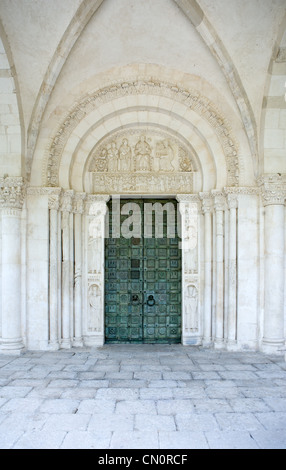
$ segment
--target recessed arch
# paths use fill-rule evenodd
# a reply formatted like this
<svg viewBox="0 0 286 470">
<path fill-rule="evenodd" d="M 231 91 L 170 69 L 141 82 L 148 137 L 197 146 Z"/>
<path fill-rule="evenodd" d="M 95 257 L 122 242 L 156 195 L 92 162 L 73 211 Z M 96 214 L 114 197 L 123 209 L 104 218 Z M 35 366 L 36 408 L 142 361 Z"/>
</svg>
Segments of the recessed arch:
<svg viewBox="0 0 286 470">
<path fill-rule="evenodd" d="M 183 115 L 188 116 L 187 121 L 194 122 L 193 129 L 207 124 L 211 130 L 206 141 L 210 139 L 211 134 L 215 135 L 221 146 L 221 153 L 225 159 L 224 165 L 227 169 L 227 179 L 224 183 L 228 186 L 239 186 L 239 168 L 238 147 L 227 120 L 221 115 L 210 101 L 195 90 L 188 90 L 169 83 L 156 80 L 136 80 L 120 82 L 99 90 L 84 97 L 71 111 L 54 135 L 47 150 L 46 161 L 43 167 L 43 178 L 48 186 L 58 186 L 59 182 L 58 175 L 61 160 L 66 148 L 70 154 L 71 150 L 68 143 L 72 136 L 76 140 L 82 130 L 86 130 L 90 127 L 92 122 L 96 122 L 102 115 L 101 107 L 110 103 L 118 106 L 117 100 L 121 100 L 122 106 L 128 108 L 128 104 L 133 97 L 143 105 L 146 101 L 146 96 L 154 96 L 158 98 L 161 104 L 165 109 L 165 116 L 156 109 L 157 115 L 166 125 L 166 114 L 169 121 L 174 117 L 172 110 L 175 102 L 179 103 L 184 111 Z M 138 111 L 142 114 L 139 120 L 146 121 L 146 110 Z M 112 129 L 111 120 L 106 121 L 106 113 L 103 113 L 105 130 L 108 122 Z M 178 115 L 172 122 L 172 127 L 179 119 Z M 183 128 L 184 124 L 180 123 L 178 127 Z M 85 121 L 89 122 L 90 126 L 86 126 Z M 92 114 L 98 113 L 97 117 Z"/>
</svg>

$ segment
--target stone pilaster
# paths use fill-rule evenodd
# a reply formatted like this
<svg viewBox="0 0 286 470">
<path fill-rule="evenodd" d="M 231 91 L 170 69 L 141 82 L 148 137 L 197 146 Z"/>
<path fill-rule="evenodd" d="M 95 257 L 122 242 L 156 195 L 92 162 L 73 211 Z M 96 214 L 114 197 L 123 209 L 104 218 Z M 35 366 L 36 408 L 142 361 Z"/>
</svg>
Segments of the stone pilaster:
<svg viewBox="0 0 286 470">
<path fill-rule="evenodd" d="M 204 216 L 204 311 L 203 332 L 204 330 L 203 338 L 203 342 L 205 346 L 211 345 L 212 339 L 212 222 L 213 200 L 210 193 L 200 193 L 200 197 L 202 201 L 202 212 Z"/>
<path fill-rule="evenodd" d="M 264 297 L 264 314 L 263 351 L 271 353 L 276 353 L 284 346 L 284 300 L 285 296 L 284 291 L 284 261 L 285 239 L 285 209 L 286 187 L 286 175 L 265 175 L 259 179 L 259 184 L 261 188 L 262 201 L 265 208 L 264 235 L 265 274 Z"/>
<path fill-rule="evenodd" d="M 85 202 L 86 236 L 87 234 L 85 255 L 86 275 L 87 282 L 84 286 L 84 298 L 87 299 L 85 314 L 86 334 L 84 338 L 84 344 L 88 346 L 102 346 L 105 340 L 104 327 L 104 257 L 105 235 L 105 220 L 107 212 L 107 203 L 110 199 L 109 196 L 99 195 L 88 195 Z"/>
<path fill-rule="evenodd" d="M 214 232 L 216 244 L 215 262 L 216 278 L 215 292 L 216 296 L 215 309 L 215 347 L 218 348 L 224 347 L 224 212 L 226 209 L 226 198 L 223 192 L 215 190 L 216 191 L 212 191 L 212 196 L 214 201 L 215 217 L 215 228 Z"/>
<path fill-rule="evenodd" d="M 25 186 L 23 178 L 19 177 L 6 177 L 0 179 L 0 206 L 2 210 L 2 336 L 0 346 L 1 353 L 14 354 L 19 354 L 23 348 L 21 317 L 21 215 L 25 194 Z"/>
<path fill-rule="evenodd" d="M 228 249 L 228 305 L 227 328 L 227 346 L 229 350 L 236 349 L 237 337 L 237 212 L 238 202 L 236 194 L 227 194 L 227 202 L 229 213 L 229 226 Z"/>
<path fill-rule="evenodd" d="M 199 211 L 201 202 L 199 196 L 195 195 L 180 195 L 176 197 L 179 202 L 179 208 L 181 216 L 182 230 L 181 229 L 182 247 L 182 263 L 183 267 L 182 274 L 182 303 L 183 307 L 182 330 L 182 341 L 184 345 L 199 345 L 202 341 L 200 306 L 200 294 L 198 248 L 199 232 Z"/>
<path fill-rule="evenodd" d="M 61 348 L 67 349 L 71 347 L 71 324 L 72 314 L 71 316 L 72 298 L 71 293 L 73 285 L 72 286 L 73 278 L 73 261 L 71 258 L 71 248 L 72 244 L 71 235 L 71 229 L 73 226 L 72 222 L 73 222 L 72 216 L 74 192 L 70 190 L 63 192 L 61 199 L 61 204 L 60 209 L 62 213 L 61 223 L 62 233 L 62 331 Z"/>
<path fill-rule="evenodd" d="M 49 323 L 50 330 L 49 333 L 49 346 L 51 350 L 55 350 L 59 349 L 59 315 L 58 292 L 58 288 L 60 280 L 58 274 L 59 274 L 58 270 L 59 262 L 58 255 L 59 251 L 58 246 L 58 234 L 59 230 L 58 217 L 58 213 L 60 206 L 61 188 L 56 188 L 51 191 L 48 202 L 49 208 L 49 235 L 50 239 L 49 262 Z"/>
<path fill-rule="evenodd" d="M 87 195 L 83 193 L 76 193 L 74 200 L 74 205 L 73 209 L 74 215 L 74 241 L 75 245 L 74 249 L 75 257 L 74 289 L 74 335 L 73 346 L 78 347 L 83 347 L 82 328 L 82 309 L 83 305 L 82 300 L 83 291 L 82 286 L 82 258 L 83 248 L 82 250 L 83 239 L 82 234 L 83 230 L 82 215 L 84 211 L 84 201 Z"/>
</svg>

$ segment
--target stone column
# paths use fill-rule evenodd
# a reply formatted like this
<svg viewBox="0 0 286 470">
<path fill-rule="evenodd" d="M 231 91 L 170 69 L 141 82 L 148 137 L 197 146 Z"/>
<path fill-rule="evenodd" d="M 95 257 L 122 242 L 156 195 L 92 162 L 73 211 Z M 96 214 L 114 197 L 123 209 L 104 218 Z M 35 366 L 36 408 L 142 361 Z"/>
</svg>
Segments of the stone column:
<svg viewBox="0 0 286 470">
<path fill-rule="evenodd" d="M 284 261 L 285 239 L 285 211 L 286 181 L 282 180 L 280 175 L 263 176 L 262 198 L 265 209 L 264 236 L 264 245 L 265 261 L 264 268 L 265 274 L 264 297 L 264 330 L 262 347 L 265 352 L 270 353 L 277 353 L 284 345 Z"/>
<path fill-rule="evenodd" d="M 61 189 L 55 189 L 53 194 L 49 197 L 49 234 L 50 238 L 49 255 L 49 346 L 51 350 L 59 350 L 59 338 L 58 334 L 59 330 L 59 316 L 58 293 L 58 285 L 59 281 L 58 272 L 58 229 L 59 231 L 58 222 L 58 212 L 60 204 L 60 197 Z"/>
<path fill-rule="evenodd" d="M 210 345 L 212 341 L 212 218 L 213 202 L 210 193 L 201 193 L 200 196 L 202 200 L 202 212 L 204 215 L 204 311 L 203 344 L 206 346 Z"/>
<path fill-rule="evenodd" d="M 220 348 L 224 347 L 224 222 L 225 200 L 225 194 L 219 191 L 213 191 L 212 195 L 214 199 L 214 206 L 216 214 L 216 224 L 215 228 L 216 244 L 216 256 L 215 260 L 216 278 L 216 296 L 215 319 L 215 347 Z"/>
<path fill-rule="evenodd" d="M 104 259 L 105 237 L 105 219 L 107 212 L 107 203 L 110 199 L 109 196 L 99 195 L 89 195 L 86 200 L 86 221 L 87 239 L 85 261 L 86 259 L 87 279 L 87 285 L 85 285 L 86 290 L 83 294 L 87 300 L 85 320 L 85 330 L 84 343 L 88 346 L 102 346 L 105 340 L 104 323 Z"/>
<path fill-rule="evenodd" d="M 61 200 L 62 224 L 62 329 L 61 327 L 62 332 L 61 347 L 68 350 L 71 346 L 71 285 L 72 273 L 70 272 L 71 264 L 71 241 L 70 237 L 71 217 L 71 213 L 73 205 L 73 191 L 65 191 L 62 196 Z"/>
<path fill-rule="evenodd" d="M 10 177 L 0 178 L 0 203 L 2 210 L 2 334 L 0 350 L 4 354 L 19 354 L 23 348 L 21 317 L 21 214 L 24 198 L 24 182 L 22 178 Z"/>
<path fill-rule="evenodd" d="M 75 264 L 74 287 L 74 338 L 73 345 L 76 347 L 83 347 L 82 328 L 82 310 L 83 306 L 82 297 L 83 293 L 82 288 L 82 255 L 83 249 L 82 245 L 83 241 L 82 233 L 83 231 L 82 216 L 84 209 L 84 200 L 86 195 L 82 193 L 75 195 L 74 204 L 74 232 Z"/>
<path fill-rule="evenodd" d="M 228 306 L 227 329 L 227 346 L 229 350 L 235 349 L 237 338 L 237 204 L 237 197 L 234 193 L 227 196 L 227 200 L 229 211 L 229 239 L 228 256 L 229 260 L 228 281 Z"/>
</svg>

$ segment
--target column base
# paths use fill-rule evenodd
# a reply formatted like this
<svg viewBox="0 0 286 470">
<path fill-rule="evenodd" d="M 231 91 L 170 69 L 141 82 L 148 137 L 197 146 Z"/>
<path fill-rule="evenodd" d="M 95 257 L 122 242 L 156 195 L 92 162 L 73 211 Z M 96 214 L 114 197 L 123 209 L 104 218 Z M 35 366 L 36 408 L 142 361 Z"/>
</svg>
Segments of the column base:
<svg viewBox="0 0 286 470">
<path fill-rule="evenodd" d="M 13 355 L 18 356 L 22 354 L 24 350 L 24 346 L 23 342 L 21 338 L 17 338 L 17 339 L 10 340 L 6 339 L 1 339 L 0 348 L 0 354 L 7 355 Z"/>
<path fill-rule="evenodd" d="M 261 351 L 267 354 L 281 355 L 283 352 L 282 350 L 285 344 L 285 342 L 284 338 L 282 339 L 276 339 L 278 340 L 270 339 L 263 339 L 261 347 Z"/>
<path fill-rule="evenodd" d="M 58 342 L 50 342 L 48 348 L 49 351 L 58 351 L 60 348 L 60 346 Z"/>
<path fill-rule="evenodd" d="M 214 343 L 213 343 L 212 339 L 203 339 L 202 344 L 203 347 L 207 349 L 210 349 L 214 347 Z"/>
<path fill-rule="evenodd" d="M 84 336 L 84 346 L 89 347 L 103 347 L 105 343 L 105 338 L 103 335 L 100 335 L 96 336 Z"/>
<path fill-rule="evenodd" d="M 214 349 L 219 350 L 224 350 L 226 347 L 225 341 L 222 339 L 215 339 L 214 344 Z"/>
<path fill-rule="evenodd" d="M 231 340 L 227 342 L 226 347 L 227 351 L 232 352 L 236 352 L 240 350 L 240 348 L 238 344 L 237 345 L 237 341 L 233 340 Z"/>
<path fill-rule="evenodd" d="M 78 348 L 82 348 L 83 346 L 83 342 L 82 338 L 74 338 L 73 343 L 73 347 Z"/>
<path fill-rule="evenodd" d="M 62 340 L 61 343 L 60 347 L 62 348 L 60 349 L 71 349 L 72 345 L 70 340 Z"/>
<path fill-rule="evenodd" d="M 199 336 L 190 336 L 184 335 L 182 339 L 182 344 L 185 346 L 201 346 L 202 344 L 202 338 Z"/>
</svg>

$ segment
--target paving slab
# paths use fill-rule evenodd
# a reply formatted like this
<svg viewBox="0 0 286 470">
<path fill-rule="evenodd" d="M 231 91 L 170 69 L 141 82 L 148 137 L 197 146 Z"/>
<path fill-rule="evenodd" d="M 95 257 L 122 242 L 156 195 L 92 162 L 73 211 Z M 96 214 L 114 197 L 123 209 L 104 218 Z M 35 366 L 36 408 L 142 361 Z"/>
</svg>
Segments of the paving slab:
<svg viewBox="0 0 286 470">
<path fill-rule="evenodd" d="M 0 356 L 0 449 L 6 449 L 78 449 L 162 449 L 261 448 L 286 449 L 286 365 L 281 357 L 245 352 L 232 353 L 179 345 L 114 345 L 101 348 L 81 348 L 68 351 L 44 352 L 25 352 L 19 357 Z"/>
</svg>

